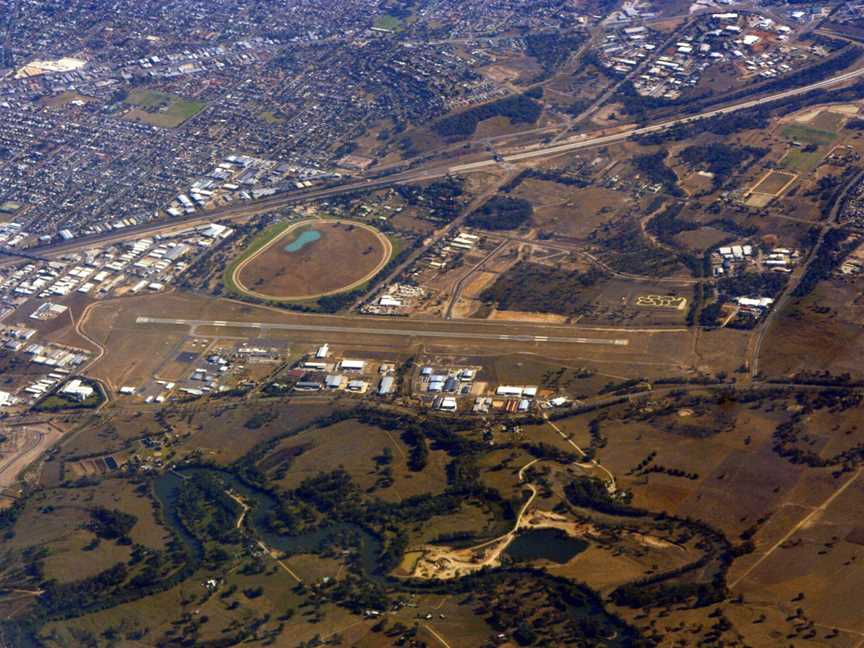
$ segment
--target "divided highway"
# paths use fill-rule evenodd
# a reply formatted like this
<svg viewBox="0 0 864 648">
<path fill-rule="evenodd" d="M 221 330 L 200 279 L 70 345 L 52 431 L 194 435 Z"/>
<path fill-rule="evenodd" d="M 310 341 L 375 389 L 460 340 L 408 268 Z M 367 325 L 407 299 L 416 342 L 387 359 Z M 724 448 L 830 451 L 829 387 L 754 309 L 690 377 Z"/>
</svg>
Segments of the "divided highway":
<svg viewBox="0 0 864 648">
<path fill-rule="evenodd" d="M 168 220 L 161 220 L 90 236 L 81 237 L 71 241 L 30 248 L 25 252 L 47 258 L 54 258 L 63 254 L 109 243 L 149 236 L 176 229 L 204 224 L 218 220 L 242 220 L 258 214 L 312 201 L 363 191 L 430 180 L 451 175 L 459 175 L 486 170 L 501 163 L 517 163 L 622 141 L 634 136 L 651 134 L 703 119 L 748 109 L 766 103 L 849 82 L 864 76 L 864 66 L 815 83 L 699 113 L 638 128 L 623 129 L 613 134 L 599 135 L 581 134 L 564 143 L 511 152 L 498 159 L 493 158 L 457 165 L 433 165 L 405 171 L 381 178 L 370 178 L 337 186 L 302 192 L 292 192 L 224 206 L 210 210 Z M 0 260 L 0 265 L 15 263 L 19 260 L 11 256 Z"/>
</svg>

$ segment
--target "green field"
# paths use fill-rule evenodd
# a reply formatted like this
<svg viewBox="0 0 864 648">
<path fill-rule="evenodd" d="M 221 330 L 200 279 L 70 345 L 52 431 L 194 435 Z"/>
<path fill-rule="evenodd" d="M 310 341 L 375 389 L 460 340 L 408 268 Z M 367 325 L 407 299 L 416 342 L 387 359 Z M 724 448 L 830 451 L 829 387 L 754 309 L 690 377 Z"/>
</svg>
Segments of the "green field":
<svg viewBox="0 0 864 648">
<path fill-rule="evenodd" d="M 374 27 L 395 32 L 402 30 L 402 21 L 396 17 L 388 14 L 384 14 L 376 17 L 374 21 Z"/>
<path fill-rule="evenodd" d="M 821 146 L 816 152 L 805 152 L 799 149 L 793 149 L 788 152 L 781 162 L 783 168 L 799 172 L 807 172 L 812 170 L 818 166 L 827 152 Z"/>
<path fill-rule="evenodd" d="M 206 107 L 206 103 L 198 101 L 184 99 L 178 96 L 147 89 L 135 89 L 130 92 L 123 103 L 134 107 L 126 113 L 126 118 L 135 121 L 139 121 L 156 126 L 175 129 L 199 113 Z"/>
<path fill-rule="evenodd" d="M 271 111 L 265 111 L 260 113 L 259 112 L 259 117 L 264 121 L 270 124 L 278 124 L 286 122 L 284 118 Z"/>
<path fill-rule="evenodd" d="M 833 142 L 836 137 L 836 133 L 832 131 L 822 130 L 797 124 L 784 127 L 783 132 L 784 136 L 792 140 L 806 144 L 824 145 Z"/>
<path fill-rule="evenodd" d="M 226 268 L 223 274 L 223 280 L 226 291 L 238 294 L 243 294 L 236 284 L 233 280 L 234 269 L 244 260 L 255 253 L 283 232 L 292 223 L 287 221 L 272 224 L 254 237 L 242 254 L 233 260 Z"/>
</svg>

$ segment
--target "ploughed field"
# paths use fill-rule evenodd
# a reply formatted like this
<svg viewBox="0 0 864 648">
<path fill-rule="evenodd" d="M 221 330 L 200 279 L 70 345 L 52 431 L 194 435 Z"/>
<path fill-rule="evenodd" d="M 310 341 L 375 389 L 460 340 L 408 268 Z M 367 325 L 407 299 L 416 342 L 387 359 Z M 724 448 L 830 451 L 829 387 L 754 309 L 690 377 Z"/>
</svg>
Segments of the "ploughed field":
<svg viewBox="0 0 864 648">
<path fill-rule="evenodd" d="M 288 227 L 268 243 L 238 264 L 234 272 L 234 280 L 239 290 L 260 298 L 278 300 L 300 300 L 313 299 L 357 288 L 375 275 L 386 265 L 392 250 L 388 239 L 372 227 L 347 221 L 321 220 L 301 222 Z"/>
</svg>

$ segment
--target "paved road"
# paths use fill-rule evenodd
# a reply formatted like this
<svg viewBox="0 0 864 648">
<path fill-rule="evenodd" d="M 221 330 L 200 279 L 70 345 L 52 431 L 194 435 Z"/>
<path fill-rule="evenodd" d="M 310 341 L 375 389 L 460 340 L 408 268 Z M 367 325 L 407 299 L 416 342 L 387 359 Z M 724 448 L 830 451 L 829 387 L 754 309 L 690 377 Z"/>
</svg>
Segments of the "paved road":
<svg viewBox="0 0 864 648">
<path fill-rule="evenodd" d="M 792 298 L 794 292 L 806 275 L 810 267 L 815 260 L 828 232 L 841 226 L 839 220 L 850 192 L 856 188 L 864 179 L 864 169 L 855 174 L 840 191 L 829 215 L 821 228 L 817 239 L 809 251 L 806 260 L 797 268 L 776 300 L 768 314 L 759 325 L 748 346 L 748 356 L 751 378 L 755 379 L 759 372 L 759 357 L 768 331 L 772 324 L 786 308 Z"/>
<path fill-rule="evenodd" d="M 382 178 L 369 178 L 337 186 L 302 192 L 293 192 L 225 206 L 183 217 L 149 223 L 103 234 L 79 238 L 69 242 L 36 247 L 27 251 L 51 258 L 66 253 L 112 242 L 137 238 L 177 228 L 182 225 L 193 226 L 224 219 L 235 220 L 305 202 L 361 191 L 440 178 L 450 174 L 458 175 L 487 170 L 499 164 L 493 157 L 471 163 L 456 165 L 449 164 L 412 169 Z M 503 157 L 503 162 L 510 163 L 557 155 L 575 150 L 606 145 L 632 137 L 666 130 L 677 125 L 747 109 L 769 102 L 848 82 L 864 76 L 864 67 L 813 84 L 726 106 L 695 115 L 668 120 L 640 128 L 623 129 L 609 135 L 585 133 L 563 144 L 538 147 L 528 151 L 513 152 Z M 0 264 L 17 263 L 18 259 L 10 257 L 6 259 L 0 258 Z"/>
<path fill-rule="evenodd" d="M 280 330 L 306 332 L 335 333 L 349 333 L 357 335 L 378 335 L 404 337 L 425 337 L 455 339 L 467 339 L 561 344 L 578 344 L 620 346 L 629 346 L 629 340 L 620 338 L 601 338 L 483 333 L 455 330 L 429 330 L 424 323 L 420 323 L 416 329 L 402 328 L 340 326 L 332 325 L 272 323 L 204 320 L 141 317 L 136 318 L 136 324 L 186 325 L 191 327 L 206 326 L 233 328 L 249 328 L 265 330 Z"/>
<path fill-rule="evenodd" d="M 532 150 L 503 156 L 503 162 L 511 163 L 560 154 L 580 149 L 605 145 L 627 139 L 634 136 L 650 134 L 670 129 L 675 126 L 690 123 L 704 119 L 748 109 L 759 105 L 851 81 L 864 76 L 864 67 L 819 82 L 769 95 L 718 108 L 694 115 L 669 120 L 643 127 L 620 131 L 612 134 L 592 137 L 588 133 L 567 143 L 542 147 Z M 493 160 L 487 160 L 451 167 L 451 173 L 455 174 L 475 171 L 498 163 Z"/>
<path fill-rule="evenodd" d="M 453 319 L 453 310 L 461 296 L 464 287 L 477 271 L 508 245 L 509 240 L 505 239 L 477 263 L 461 278 L 457 282 L 447 307 L 444 318 L 447 320 Z"/>
</svg>

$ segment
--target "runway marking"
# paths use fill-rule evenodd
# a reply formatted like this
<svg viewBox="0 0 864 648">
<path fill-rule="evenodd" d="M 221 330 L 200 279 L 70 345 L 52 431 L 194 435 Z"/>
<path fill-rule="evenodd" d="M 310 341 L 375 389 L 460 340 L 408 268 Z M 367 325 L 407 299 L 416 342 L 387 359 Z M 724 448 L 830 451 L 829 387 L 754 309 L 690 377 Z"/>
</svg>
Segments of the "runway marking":
<svg viewBox="0 0 864 648">
<path fill-rule="evenodd" d="M 364 335 L 376 335 L 410 337 L 424 337 L 466 339 L 568 344 L 579 344 L 617 346 L 629 346 L 629 339 L 622 339 L 552 336 L 480 333 L 460 331 L 422 330 L 321 325 L 272 323 L 217 321 L 164 318 L 155 318 L 140 316 L 135 321 L 139 324 L 185 325 L 192 327 L 207 326 L 317 332 L 326 333 L 350 333 Z"/>
</svg>

